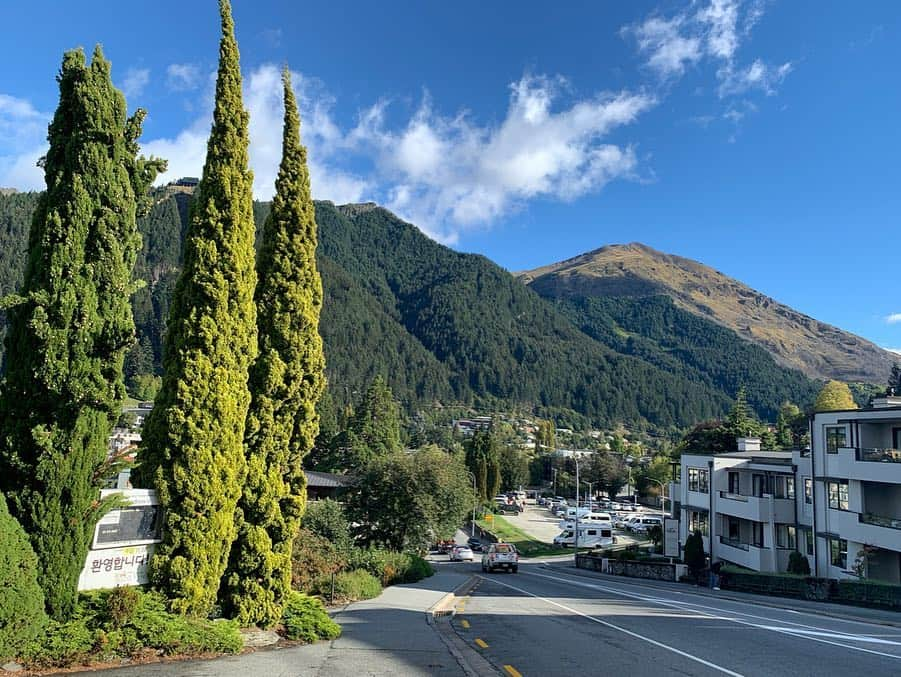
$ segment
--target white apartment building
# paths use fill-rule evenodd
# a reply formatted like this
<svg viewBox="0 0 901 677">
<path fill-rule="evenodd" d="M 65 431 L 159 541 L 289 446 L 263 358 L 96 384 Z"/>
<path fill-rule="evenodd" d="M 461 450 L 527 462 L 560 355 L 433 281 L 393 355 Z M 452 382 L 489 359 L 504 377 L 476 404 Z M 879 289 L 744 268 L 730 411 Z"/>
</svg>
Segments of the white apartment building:
<svg viewBox="0 0 901 677">
<path fill-rule="evenodd" d="M 814 528 L 816 533 L 816 569 L 820 576 L 838 578 L 845 576 L 857 566 L 863 566 L 867 577 L 901 584 L 901 397 L 884 397 L 875 400 L 869 409 L 818 413 L 811 421 L 811 475 L 813 479 Z M 866 558 L 858 558 L 861 551 L 866 551 Z"/>
<path fill-rule="evenodd" d="M 830 578 L 856 577 L 858 568 L 869 578 L 901 584 L 901 398 L 880 398 L 868 409 L 820 413 L 811 418 L 811 450 L 797 451 L 761 451 L 759 439 L 740 439 L 738 453 L 682 455 L 680 483 L 674 485 L 682 545 L 692 531 L 699 530 L 712 561 L 723 561 L 761 572 L 786 572 L 790 553 L 795 549 L 807 557 L 813 575 Z"/>
</svg>

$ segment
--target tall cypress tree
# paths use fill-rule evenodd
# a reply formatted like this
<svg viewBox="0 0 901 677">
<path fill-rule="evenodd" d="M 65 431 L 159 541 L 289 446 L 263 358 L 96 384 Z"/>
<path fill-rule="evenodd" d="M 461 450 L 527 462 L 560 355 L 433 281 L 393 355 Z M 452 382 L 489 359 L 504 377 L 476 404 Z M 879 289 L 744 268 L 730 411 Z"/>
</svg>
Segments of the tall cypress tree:
<svg viewBox="0 0 901 677">
<path fill-rule="evenodd" d="M 300 463 L 313 446 L 320 423 L 315 408 L 325 386 L 323 348 L 318 329 L 322 298 L 322 285 L 316 265 L 317 228 L 311 195 L 305 148 L 301 144 L 297 106 L 287 67 L 283 75 L 285 105 L 282 158 L 272 207 L 263 227 L 263 241 L 257 265 L 258 278 L 256 296 L 259 354 L 250 370 L 251 401 L 245 434 L 247 477 L 239 505 L 239 535 L 232 547 L 228 573 L 223 582 L 223 605 L 225 612 L 245 625 L 272 626 L 281 619 L 284 599 L 291 588 L 291 553 L 305 504 L 305 477 Z"/>
<path fill-rule="evenodd" d="M 0 484 L 8 497 L 10 510 L 29 534 L 37 556 L 39 577 L 49 613 L 61 620 L 73 612 L 78 580 L 103 505 L 97 503 L 107 466 L 107 440 L 125 394 L 122 371 L 124 356 L 135 335 L 129 298 L 133 290 L 132 271 L 140 242 L 135 216 L 149 186 L 164 162 L 136 157 L 144 112 L 127 119 L 125 97 L 111 84 L 110 65 L 97 46 L 89 66 L 81 49 L 65 53 L 59 77 L 60 102 L 49 128 L 49 150 L 43 161 L 47 190 L 40 198 L 31 226 L 27 267 L 22 292 L 9 312 L 9 333 L 6 340 L 8 372 L 0 400 Z"/>
<path fill-rule="evenodd" d="M 235 512 L 244 478 L 243 438 L 249 402 L 248 371 L 257 349 L 254 291 L 256 284 L 252 203 L 252 175 L 248 168 L 248 116 L 243 107 L 238 51 L 229 1 L 220 0 L 222 34 L 213 123 L 203 173 L 192 209 L 184 245 L 184 266 L 172 297 L 166 338 L 163 382 L 152 412 L 147 418 L 135 482 L 156 488 L 165 511 L 164 540 L 151 560 L 149 571 L 152 583 L 168 595 L 173 610 L 192 615 L 207 615 L 214 605 L 236 531 Z"/>
</svg>

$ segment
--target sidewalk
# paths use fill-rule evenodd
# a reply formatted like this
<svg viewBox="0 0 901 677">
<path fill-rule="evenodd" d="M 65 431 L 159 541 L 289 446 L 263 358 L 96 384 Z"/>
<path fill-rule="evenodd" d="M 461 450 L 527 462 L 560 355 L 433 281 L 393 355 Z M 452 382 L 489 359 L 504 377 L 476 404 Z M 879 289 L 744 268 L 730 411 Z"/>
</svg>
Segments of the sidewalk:
<svg viewBox="0 0 901 677">
<path fill-rule="evenodd" d="M 333 641 L 294 647 L 265 649 L 252 653 L 203 661 L 168 662 L 134 666 L 103 671 L 104 677 L 243 677 L 250 675 L 273 677 L 320 675 L 332 677 L 372 675 L 461 675 L 461 668 L 433 627 L 428 624 L 425 611 L 468 579 L 468 575 L 439 567 L 435 575 L 418 583 L 388 587 L 378 598 L 349 605 L 332 617 L 342 626 L 342 636 Z"/>
<path fill-rule="evenodd" d="M 812 614 L 828 616 L 840 619 L 898 627 L 901 627 L 901 614 L 893 610 L 848 605 L 742 592 L 730 590 L 714 591 L 708 588 L 681 583 L 672 583 L 604 574 L 594 571 L 576 568 L 574 562 L 568 565 L 554 562 L 546 567 L 575 575 L 637 585 L 648 588 L 655 588 L 723 599 L 755 605 L 762 605 Z"/>
</svg>

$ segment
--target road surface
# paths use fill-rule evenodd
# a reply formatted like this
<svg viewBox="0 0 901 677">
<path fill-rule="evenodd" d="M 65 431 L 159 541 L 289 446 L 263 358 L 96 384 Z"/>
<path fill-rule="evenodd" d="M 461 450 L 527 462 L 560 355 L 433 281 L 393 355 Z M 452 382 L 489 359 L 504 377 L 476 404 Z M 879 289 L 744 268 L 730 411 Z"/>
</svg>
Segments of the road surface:
<svg viewBox="0 0 901 677">
<path fill-rule="evenodd" d="M 459 636 L 503 673 L 510 675 L 701 675 L 762 676 L 901 675 L 901 628 L 725 599 L 714 595 L 696 592 L 690 586 L 660 584 L 631 579 L 589 576 L 573 568 L 522 563 L 518 574 L 487 574 L 471 596 L 461 602 L 453 626 Z M 459 567 L 481 576 L 478 564 Z"/>
</svg>

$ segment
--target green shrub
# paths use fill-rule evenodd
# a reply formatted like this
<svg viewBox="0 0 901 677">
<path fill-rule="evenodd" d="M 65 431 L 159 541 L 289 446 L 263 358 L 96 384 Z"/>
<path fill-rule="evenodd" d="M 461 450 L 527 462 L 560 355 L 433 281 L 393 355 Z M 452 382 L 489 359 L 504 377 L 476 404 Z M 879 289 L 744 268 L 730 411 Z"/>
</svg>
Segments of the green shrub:
<svg viewBox="0 0 901 677">
<path fill-rule="evenodd" d="M 350 529 L 350 524 L 345 514 L 342 503 L 329 499 L 308 502 L 302 521 L 303 528 L 331 542 L 339 552 L 346 553 L 352 548 L 353 544 Z"/>
<path fill-rule="evenodd" d="M 313 592 L 314 583 L 319 579 L 340 571 L 347 567 L 347 557 L 329 540 L 305 528 L 301 528 L 294 543 L 292 557 L 292 589 L 302 592 Z"/>
<path fill-rule="evenodd" d="M 796 550 L 790 553 L 787 569 L 788 573 L 798 575 L 809 576 L 811 572 L 808 559 L 798 551 Z"/>
<path fill-rule="evenodd" d="M 313 642 L 322 639 L 335 639 L 341 634 L 341 627 L 329 617 L 320 600 L 298 592 L 289 593 L 285 606 L 283 616 L 283 622 L 286 638 L 293 640 L 302 640 L 306 642 Z"/>
<path fill-rule="evenodd" d="M 399 583 L 408 583 L 415 582 L 432 575 L 434 571 L 428 562 L 418 555 L 374 548 L 366 549 L 355 548 L 350 554 L 347 565 L 348 569 L 354 570 L 359 569 L 365 570 L 378 579 L 384 587 Z"/>
<path fill-rule="evenodd" d="M 39 668 L 66 667 L 81 661 L 132 657 L 149 648 L 166 654 L 237 653 L 244 645 L 236 623 L 231 621 L 209 621 L 172 614 L 166 610 L 165 600 L 160 594 L 142 592 L 135 588 L 119 588 L 112 590 L 88 593 L 81 597 L 74 620 L 65 623 L 51 622 L 44 633 L 35 639 L 23 650 L 21 657 L 29 666 Z"/>
<path fill-rule="evenodd" d="M 39 635 L 48 622 L 44 609 L 44 597 L 36 578 L 37 564 L 36 556 L 23 529 L 12 515 L 8 512 L 5 497 L 0 493 L 0 658 L 12 658 L 19 654 L 29 642 Z"/>
<path fill-rule="evenodd" d="M 376 597 L 382 592 L 382 587 L 378 579 L 367 571 L 360 569 L 352 571 L 338 573 L 334 579 L 335 598 L 346 601 L 353 601 L 369 599 Z M 314 587 L 315 592 L 323 597 L 331 595 L 332 580 L 330 576 L 319 579 Z"/>
</svg>

